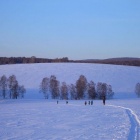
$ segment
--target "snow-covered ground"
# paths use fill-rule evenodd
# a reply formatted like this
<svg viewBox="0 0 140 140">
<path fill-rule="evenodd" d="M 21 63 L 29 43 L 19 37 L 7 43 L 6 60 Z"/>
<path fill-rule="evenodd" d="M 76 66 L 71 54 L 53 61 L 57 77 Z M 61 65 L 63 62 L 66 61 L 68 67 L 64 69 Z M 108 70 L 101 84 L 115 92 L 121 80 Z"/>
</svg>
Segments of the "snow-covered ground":
<svg viewBox="0 0 140 140">
<path fill-rule="evenodd" d="M 47 100 L 43 99 L 37 100 L 34 99 L 30 100 L 25 99 L 23 100 L 4 100 L 0 101 L 0 139 L 3 140 L 95 140 L 93 139 L 100 140 L 139 140 L 140 136 L 140 120 L 139 122 L 140 114 L 140 110 L 139 106 L 140 104 L 140 100 L 136 99 L 130 100 L 125 100 L 125 102 L 121 100 L 107 100 L 106 105 L 102 105 L 102 101 L 95 100 L 93 105 L 84 105 L 84 101 L 69 101 L 69 104 L 66 104 L 65 101 L 59 101 L 58 105 L 55 100 Z"/>
<path fill-rule="evenodd" d="M 117 66 L 113 65 L 87 64 L 54 63 L 52 64 L 36 64 L 14 65 L 0 65 L 0 77 L 4 74 L 8 77 L 13 74 L 15 74 L 20 84 L 24 85 L 27 90 L 26 94 L 25 99 L 11 100 L 0 100 L 0 140 L 95 140 L 140 140 L 140 99 L 137 98 L 134 92 L 135 84 L 140 81 L 140 67 Z M 59 101 L 58 105 L 55 100 L 47 100 L 43 99 L 43 95 L 39 91 L 39 85 L 42 79 L 47 76 L 56 75 L 57 79 L 61 82 L 65 81 L 69 84 L 74 83 L 78 79 L 81 74 L 85 75 L 87 77 L 88 81 L 93 80 L 95 83 L 100 82 L 105 82 L 112 85 L 115 95 L 114 99 L 106 101 L 105 107 L 100 100 L 94 100 L 94 105 L 84 105 L 85 100 L 77 101 L 71 101 L 67 104 L 63 101 Z"/>
</svg>

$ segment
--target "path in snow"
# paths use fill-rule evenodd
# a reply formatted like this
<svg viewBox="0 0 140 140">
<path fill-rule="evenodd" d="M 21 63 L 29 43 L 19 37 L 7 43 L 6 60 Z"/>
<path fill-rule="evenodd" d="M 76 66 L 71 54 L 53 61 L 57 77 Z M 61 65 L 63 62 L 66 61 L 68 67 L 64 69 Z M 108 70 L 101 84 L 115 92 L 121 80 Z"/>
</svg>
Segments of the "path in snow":
<svg viewBox="0 0 140 140">
<path fill-rule="evenodd" d="M 140 127 L 140 121 L 138 117 L 132 109 L 121 106 L 109 105 L 106 106 L 111 106 L 112 107 L 125 109 L 127 114 L 128 114 L 128 116 L 130 120 L 131 126 L 130 131 L 128 136 L 128 140 L 133 140 L 131 139 L 135 140 L 139 140 L 139 133 L 140 129 L 139 131 Z"/>
</svg>

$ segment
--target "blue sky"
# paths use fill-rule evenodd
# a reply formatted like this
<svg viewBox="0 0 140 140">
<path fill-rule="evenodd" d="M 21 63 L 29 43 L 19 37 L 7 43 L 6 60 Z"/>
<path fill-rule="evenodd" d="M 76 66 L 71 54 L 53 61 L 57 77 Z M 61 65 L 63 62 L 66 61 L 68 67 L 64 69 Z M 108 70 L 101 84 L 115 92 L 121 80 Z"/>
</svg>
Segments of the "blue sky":
<svg viewBox="0 0 140 140">
<path fill-rule="evenodd" d="M 24 56 L 28 57 L 32 56 L 50 58 L 65 57 L 69 57 L 69 59 L 99 59 L 117 57 L 140 57 L 140 0 L 0 0 L 0 56 Z"/>
</svg>

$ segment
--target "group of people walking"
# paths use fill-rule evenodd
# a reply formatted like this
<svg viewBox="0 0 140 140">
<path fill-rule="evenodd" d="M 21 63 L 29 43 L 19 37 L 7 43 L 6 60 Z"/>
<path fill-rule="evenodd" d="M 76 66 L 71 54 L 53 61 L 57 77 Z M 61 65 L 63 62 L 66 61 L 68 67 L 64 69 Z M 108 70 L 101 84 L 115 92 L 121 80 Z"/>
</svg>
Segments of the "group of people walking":
<svg viewBox="0 0 140 140">
<path fill-rule="evenodd" d="M 93 105 L 93 101 L 85 101 L 85 105 L 90 104 L 88 105 Z"/>
<path fill-rule="evenodd" d="M 88 105 L 93 105 L 93 101 L 85 101 L 85 105 L 90 104 Z M 104 106 L 105 104 L 106 97 L 104 96 L 102 97 L 103 103 Z"/>
<path fill-rule="evenodd" d="M 57 101 L 57 105 L 59 103 L 58 99 Z M 66 104 L 68 104 L 68 101 L 66 101 Z"/>
<path fill-rule="evenodd" d="M 85 105 L 93 105 L 93 100 L 89 101 L 85 101 Z M 103 103 L 104 106 L 105 104 L 106 97 L 104 96 L 102 97 Z M 57 101 L 57 105 L 59 103 L 58 99 Z M 66 104 L 68 104 L 68 101 L 66 101 Z"/>
</svg>

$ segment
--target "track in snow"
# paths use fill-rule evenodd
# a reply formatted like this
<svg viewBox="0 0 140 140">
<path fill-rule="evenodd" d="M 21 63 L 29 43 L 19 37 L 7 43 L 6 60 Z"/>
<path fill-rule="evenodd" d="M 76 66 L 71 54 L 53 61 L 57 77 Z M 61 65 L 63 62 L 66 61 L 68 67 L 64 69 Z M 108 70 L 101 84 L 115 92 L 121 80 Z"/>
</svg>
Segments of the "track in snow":
<svg viewBox="0 0 140 140">
<path fill-rule="evenodd" d="M 132 109 L 121 106 L 109 105 L 107 106 L 109 106 L 117 108 L 120 108 L 125 109 L 130 121 L 131 125 L 130 131 L 128 136 L 128 140 L 133 140 L 131 139 L 135 140 L 139 140 L 139 136 L 140 126 L 140 121 L 138 117 L 134 112 Z"/>
</svg>

